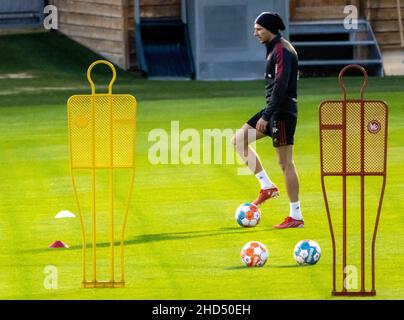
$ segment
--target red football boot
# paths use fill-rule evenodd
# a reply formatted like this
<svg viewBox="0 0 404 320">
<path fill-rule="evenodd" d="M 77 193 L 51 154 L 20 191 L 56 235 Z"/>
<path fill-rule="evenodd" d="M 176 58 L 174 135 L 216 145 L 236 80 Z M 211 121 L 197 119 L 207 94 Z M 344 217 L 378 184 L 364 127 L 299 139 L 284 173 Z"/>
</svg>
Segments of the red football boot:
<svg viewBox="0 0 404 320">
<path fill-rule="evenodd" d="M 285 219 L 282 223 L 279 224 L 274 226 L 274 228 L 280 229 L 293 228 L 303 228 L 304 226 L 304 221 L 300 220 L 293 219 L 293 218 L 288 216 Z"/>
<path fill-rule="evenodd" d="M 263 203 L 267 200 L 273 198 L 275 198 L 279 196 L 279 191 L 277 187 L 275 186 L 272 187 L 268 189 L 261 189 L 259 194 L 256 200 L 253 201 L 253 204 L 257 205 L 257 206 Z"/>
</svg>

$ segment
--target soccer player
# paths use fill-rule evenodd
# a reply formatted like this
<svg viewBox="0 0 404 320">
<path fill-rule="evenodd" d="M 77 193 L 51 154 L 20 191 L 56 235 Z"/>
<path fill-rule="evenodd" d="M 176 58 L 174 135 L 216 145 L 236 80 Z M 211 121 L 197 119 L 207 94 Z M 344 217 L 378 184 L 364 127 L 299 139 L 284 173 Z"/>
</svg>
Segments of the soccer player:
<svg viewBox="0 0 404 320">
<path fill-rule="evenodd" d="M 280 35 L 280 31 L 286 30 L 281 17 L 277 13 L 263 12 L 256 18 L 254 26 L 254 34 L 262 44 L 265 44 L 267 51 L 266 55 L 265 74 L 266 106 L 243 125 L 233 137 L 232 141 L 238 153 L 246 163 L 249 169 L 253 171 L 261 185 L 261 189 L 257 198 L 253 203 L 259 205 L 267 200 L 279 196 L 279 191 L 275 184 L 271 181 L 263 167 L 259 157 L 248 144 L 267 136 L 271 137 L 278 157 L 278 161 L 284 176 L 286 188 L 290 203 L 290 215 L 282 222 L 274 227 L 279 229 L 303 227 L 304 223 L 299 202 L 299 181 L 293 159 L 293 151 L 294 135 L 297 122 L 297 90 L 298 68 L 298 56 L 292 45 Z"/>
</svg>

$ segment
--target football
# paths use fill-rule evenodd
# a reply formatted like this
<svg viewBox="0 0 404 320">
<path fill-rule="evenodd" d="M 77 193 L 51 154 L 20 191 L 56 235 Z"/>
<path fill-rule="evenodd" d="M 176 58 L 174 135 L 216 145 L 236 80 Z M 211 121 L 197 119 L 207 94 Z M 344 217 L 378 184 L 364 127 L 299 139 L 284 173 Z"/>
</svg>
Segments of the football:
<svg viewBox="0 0 404 320">
<path fill-rule="evenodd" d="M 251 203 L 244 203 L 237 208 L 235 214 L 235 218 L 239 225 L 243 227 L 255 227 L 260 221 L 261 217 L 261 213 L 258 207 L 255 205 Z"/>
<path fill-rule="evenodd" d="M 321 249 L 319 245 L 315 241 L 311 240 L 302 240 L 297 243 L 294 249 L 294 257 L 298 264 L 301 265 L 312 265 L 316 264 L 319 260 L 321 256 Z"/>
<path fill-rule="evenodd" d="M 263 266 L 266 262 L 268 258 L 268 251 L 265 245 L 257 241 L 251 241 L 244 245 L 244 246 L 241 251 L 240 255 L 243 263 L 249 267 L 259 267 Z"/>
</svg>

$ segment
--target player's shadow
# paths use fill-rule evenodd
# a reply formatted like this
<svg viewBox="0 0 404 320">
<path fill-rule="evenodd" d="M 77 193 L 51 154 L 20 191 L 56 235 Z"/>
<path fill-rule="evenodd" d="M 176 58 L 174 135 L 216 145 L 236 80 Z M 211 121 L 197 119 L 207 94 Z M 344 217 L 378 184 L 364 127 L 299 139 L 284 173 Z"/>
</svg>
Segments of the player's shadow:
<svg viewBox="0 0 404 320">
<path fill-rule="evenodd" d="M 310 265 L 302 265 L 294 264 L 290 264 L 288 265 L 272 265 L 269 267 L 274 268 L 301 268 L 310 267 Z"/>
<path fill-rule="evenodd" d="M 224 270 L 245 270 L 246 268 L 246 266 L 244 265 L 239 265 L 241 266 L 237 266 L 225 267 Z"/>
<path fill-rule="evenodd" d="M 296 268 L 309 267 L 309 265 L 303 265 L 301 266 L 296 264 L 282 265 L 273 265 L 269 263 L 269 268 Z M 239 270 L 246 269 L 246 266 L 244 265 L 240 265 L 242 266 L 233 266 L 224 268 L 224 270 Z"/>
</svg>

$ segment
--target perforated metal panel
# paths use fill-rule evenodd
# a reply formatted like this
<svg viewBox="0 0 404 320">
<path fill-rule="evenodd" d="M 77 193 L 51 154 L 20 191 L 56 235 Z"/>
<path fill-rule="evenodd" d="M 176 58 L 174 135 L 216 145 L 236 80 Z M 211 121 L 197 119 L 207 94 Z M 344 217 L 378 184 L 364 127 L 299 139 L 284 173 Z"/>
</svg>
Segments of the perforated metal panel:
<svg viewBox="0 0 404 320">
<path fill-rule="evenodd" d="M 135 109 L 136 105 L 134 97 L 130 95 L 103 95 L 99 94 L 94 96 L 88 95 L 75 95 L 70 98 L 68 104 L 68 110 L 69 130 L 71 141 L 72 168 L 77 169 L 84 168 L 103 168 L 107 167 L 122 168 L 134 166 L 135 140 Z"/>
<path fill-rule="evenodd" d="M 325 175 L 358 174 L 383 174 L 385 171 L 385 156 L 387 128 L 387 105 L 382 101 L 374 101 L 368 100 L 364 101 L 350 100 L 345 101 L 327 101 L 321 104 L 320 108 L 321 148 L 323 171 Z M 343 118 L 344 108 L 346 119 L 343 126 Z M 361 143 L 362 139 L 362 133 L 364 142 L 363 147 Z M 345 158 L 345 170 L 343 164 L 344 157 Z"/>
</svg>

